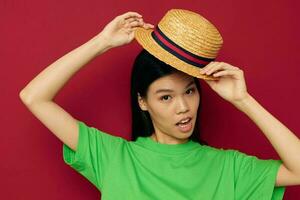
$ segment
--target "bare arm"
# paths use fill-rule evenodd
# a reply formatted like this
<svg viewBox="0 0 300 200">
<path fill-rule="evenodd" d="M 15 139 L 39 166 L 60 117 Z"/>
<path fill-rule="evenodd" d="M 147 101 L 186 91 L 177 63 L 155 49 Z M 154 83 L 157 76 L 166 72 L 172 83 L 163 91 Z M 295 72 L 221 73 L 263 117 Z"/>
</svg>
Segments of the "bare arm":
<svg viewBox="0 0 300 200">
<path fill-rule="evenodd" d="M 208 85 L 223 98 L 233 104 L 237 108 L 244 113 L 253 121 L 266 137 L 279 155 L 283 162 L 280 167 L 277 176 L 275 185 L 279 186 L 300 185 L 300 141 L 298 137 L 282 123 L 270 113 L 251 96 L 247 91 L 243 70 L 239 69 L 239 68 L 224 62 L 212 62 L 201 70 L 201 73 L 208 75 L 213 74 L 214 77 L 219 77 L 219 81 L 213 81 L 207 80 Z"/>
<path fill-rule="evenodd" d="M 109 48 L 104 39 L 99 34 L 87 42 L 63 56 L 47 67 L 32 80 L 29 83 L 20 93 L 23 100 L 27 103 L 31 104 L 36 102 L 47 101 L 51 101 L 61 89 L 69 80 L 71 77 L 90 61 L 96 57 L 96 56 L 101 54 L 108 50 Z"/>
<path fill-rule="evenodd" d="M 267 138 L 274 148 L 279 155 L 283 162 L 280 167 L 278 173 L 276 181 L 276 186 L 300 185 L 300 141 L 298 137 L 282 123 L 270 113 L 261 105 L 249 94 L 244 100 L 236 104 L 236 107 L 246 114 L 260 129 Z"/>
<path fill-rule="evenodd" d="M 149 24 L 144 23 L 140 15 L 134 12 L 128 12 L 115 18 L 103 29 L 103 31 L 82 45 L 63 56 L 50 65 L 37 75 L 34 79 L 29 82 L 19 95 L 22 101 L 31 112 L 52 132 L 64 143 L 75 151 L 77 146 L 78 136 L 77 120 L 74 118 L 62 108 L 53 101 L 54 97 L 73 75 L 77 72 L 90 61 L 111 48 L 126 44 L 132 41 L 134 37 L 134 33 L 133 30 L 138 26 L 142 26 L 146 28 L 153 27 Z"/>
<path fill-rule="evenodd" d="M 100 35 L 98 35 L 60 58 L 42 71 L 20 92 L 20 97 L 29 110 L 52 132 L 62 141 L 70 147 L 71 149 L 76 150 L 76 146 L 78 138 L 77 121 L 61 107 L 54 102 L 53 99 L 70 78 L 92 59 L 109 49 L 109 47 Z"/>
</svg>

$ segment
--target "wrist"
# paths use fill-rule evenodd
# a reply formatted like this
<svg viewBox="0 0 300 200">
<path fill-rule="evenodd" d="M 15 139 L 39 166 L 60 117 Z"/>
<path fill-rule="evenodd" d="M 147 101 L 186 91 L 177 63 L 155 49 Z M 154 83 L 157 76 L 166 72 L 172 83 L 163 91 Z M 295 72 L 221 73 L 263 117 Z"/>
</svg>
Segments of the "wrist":
<svg viewBox="0 0 300 200">
<path fill-rule="evenodd" d="M 241 99 L 233 102 L 232 104 L 237 107 L 237 108 L 241 110 L 249 105 L 253 99 L 253 97 L 248 93 L 247 93 L 244 98 Z"/>
<path fill-rule="evenodd" d="M 99 54 L 100 54 L 114 47 L 110 44 L 109 39 L 104 36 L 100 33 L 101 34 L 96 35 L 93 39 L 95 43 L 98 53 Z"/>
</svg>

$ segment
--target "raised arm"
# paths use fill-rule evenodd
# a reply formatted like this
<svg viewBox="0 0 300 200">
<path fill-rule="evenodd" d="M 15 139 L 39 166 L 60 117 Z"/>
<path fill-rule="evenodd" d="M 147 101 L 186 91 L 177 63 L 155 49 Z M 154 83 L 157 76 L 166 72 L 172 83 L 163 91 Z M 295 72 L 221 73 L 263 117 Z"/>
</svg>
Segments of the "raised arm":
<svg viewBox="0 0 300 200">
<path fill-rule="evenodd" d="M 63 86 L 67 83 L 70 78 L 91 60 L 108 50 L 115 47 L 127 44 L 133 40 L 135 27 L 142 26 L 145 28 L 150 28 L 154 25 L 144 23 L 141 15 L 135 12 L 128 12 L 116 17 L 108 24 L 104 28 L 100 33 L 82 45 L 63 56 L 47 67 L 32 80 L 27 85 L 19 94 L 22 101 L 31 112 L 52 132 L 64 143 L 75 151 L 77 146 L 78 138 L 77 120 L 74 118 L 61 107 L 53 101 L 54 98 Z"/>
<path fill-rule="evenodd" d="M 270 113 L 251 96 L 247 91 L 244 73 L 241 69 L 224 62 L 212 62 L 201 70 L 201 73 L 208 75 L 212 75 L 220 79 L 216 81 L 207 80 L 208 85 L 223 98 L 234 105 L 238 109 L 244 113 L 253 121 L 266 137 L 277 152 L 283 162 L 278 171 L 275 185 L 279 186 L 300 185 L 300 140 L 296 135 Z"/>
</svg>

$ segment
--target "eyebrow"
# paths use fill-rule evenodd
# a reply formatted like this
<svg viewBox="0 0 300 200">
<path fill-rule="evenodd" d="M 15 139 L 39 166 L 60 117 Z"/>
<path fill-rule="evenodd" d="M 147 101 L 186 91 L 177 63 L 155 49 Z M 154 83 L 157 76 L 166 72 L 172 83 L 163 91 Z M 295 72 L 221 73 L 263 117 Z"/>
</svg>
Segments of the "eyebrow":
<svg viewBox="0 0 300 200">
<path fill-rule="evenodd" d="M 160 89 L 156 91 L 155 94 L 163 92 L 175 92 L 173 90 L 169 89 Z M 187 85 L 185 88 L 187 88 L 195 83 L 196 82 L 192 81 L 188 84 Z"/>
</svg>

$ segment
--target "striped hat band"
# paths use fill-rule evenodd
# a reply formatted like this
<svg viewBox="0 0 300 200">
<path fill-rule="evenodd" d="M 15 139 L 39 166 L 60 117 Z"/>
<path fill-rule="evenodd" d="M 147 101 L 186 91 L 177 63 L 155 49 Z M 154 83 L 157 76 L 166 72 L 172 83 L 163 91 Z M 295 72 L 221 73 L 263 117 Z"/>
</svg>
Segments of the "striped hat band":
<svg viewBox="0 0 300 200">
<path fill-rule="evenodd" d="M 216 59 L 207 58 L 196 55 L 190 52 L 183 48 L 178 45 L 164 34 L 159 28 L 157 25 L 154 30 L 151 34 L 151 35 L 153 38 L 157 43 L 157 44 L 170 53 L 175 56 L 179 59 L 194 66 L 201 68 L 205 66 L 210 62 L 215 60 Z"/>
</svg>

